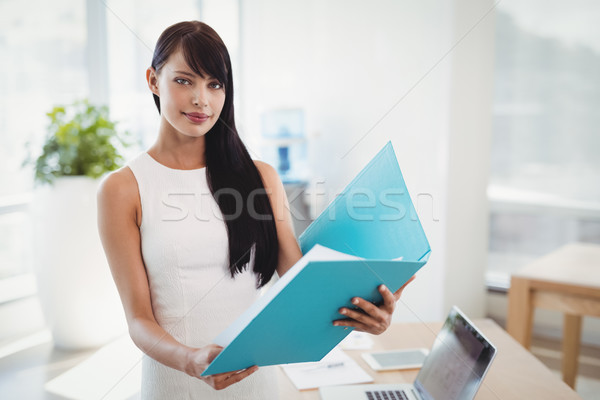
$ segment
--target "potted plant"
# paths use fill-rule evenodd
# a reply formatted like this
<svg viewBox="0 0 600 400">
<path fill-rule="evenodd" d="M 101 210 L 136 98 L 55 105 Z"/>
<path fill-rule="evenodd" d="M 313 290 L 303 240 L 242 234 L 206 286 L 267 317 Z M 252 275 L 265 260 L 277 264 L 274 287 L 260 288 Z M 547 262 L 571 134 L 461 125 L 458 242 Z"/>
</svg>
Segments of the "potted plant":
<svg viewBox="0 0 600 400">
<path fill-rule="evenodd" d="M 119 148 L 127 145 L 123 138 L 127 133 L 119 134 L 116 129 L 116 123 L 110 120 L 108 107 L 98 107 L 83 99 L 71 105 L 54 107 L 47 115 L 50 119 L 47 135 L 41 153 L 33 163 L 30 158 L 28 162 L 34 164 L 36 186 L 32 206 L 34 225 L 34 257 L 40 303 L 56 346 L 71 349 L 93 347 L 101 345 L 125 331 L 125 322 L 122 310 L 98 236 L 96 217 L 96 192 L 101 176 L 120 167 L 123 161 Z"/>
<path fill-rule="evenodd" d="M 116 130 L 116 123 L 110 120 L 108 106 L 94 106 L 86 100 L 76 102 L 69 107 L 61 106 L 56 106 L 47 115 L 50 120 L 48 131 L 42 154 L 38 157 L 35 163 L 35 178 L 37 183 L 52 183 L 57 177 L 74 176 L 84 176 L 97 179 L 107 172 L 115 170 L 121 166 L 123 159 L 116 147 L 128 145 Z"/>
</svg>

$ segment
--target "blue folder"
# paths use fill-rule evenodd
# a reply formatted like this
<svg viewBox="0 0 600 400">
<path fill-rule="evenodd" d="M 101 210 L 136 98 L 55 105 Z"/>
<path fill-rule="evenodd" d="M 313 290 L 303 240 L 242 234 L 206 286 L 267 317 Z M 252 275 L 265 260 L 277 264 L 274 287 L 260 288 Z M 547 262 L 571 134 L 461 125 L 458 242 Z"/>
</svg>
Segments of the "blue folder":
<svg viewBox="0 0 600 400">
<path fill-rule="evenodd" d="M 213 341 L 224 348 L 203 373 L 203 376 L 245 368 L 255 365 L 262 366 L 300 362 L 319 361 L 353 330 L 331 325 L 333 320 L 344 318 L 338 311 L 340 307 L 353 307 L 350 300 L 357 296 L 378 303 L 383 301 L 376 287 L 384 283 L 392 292 L 398 289 L 427 262 L 431 250 L 405 185 L 391 142 L 382 149 L 312 223 L 298 239 L 304 256 L 258 300 Z"/>
</svg>

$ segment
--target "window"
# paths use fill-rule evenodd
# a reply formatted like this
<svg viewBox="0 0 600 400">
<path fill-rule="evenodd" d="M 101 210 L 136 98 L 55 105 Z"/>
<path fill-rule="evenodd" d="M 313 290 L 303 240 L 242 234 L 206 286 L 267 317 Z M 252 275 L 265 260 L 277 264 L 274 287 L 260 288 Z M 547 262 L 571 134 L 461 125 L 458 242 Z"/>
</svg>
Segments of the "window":
<svg viewBox="0 0 600 400">
<path fill-rule="evenodd" d="M 30 142 L 33 156 L 44 138 L 47 121 L 45 114 L 54 105 L 71 101 L 86 94 L 88 89 L 85 65 L 85 47 L 86 39 L 84 2 L 75 2 L 64 0 L 49 2 L 38 0 L 25 4 L 15 0 L 8 0 L 0 3 L 0 63 L 0 281 L 10 284 L 9 279 L 18 278 L 15 282 L 24 282 L 19 277 L 30 274 L 32 269 L 32 245 L 31 222 L 28 211 L 33 183 L 32 167 L 22 168 L 21 166 L 27 154 L 26 142 Z M 27 284 L 27 292 L 31 291 L 32 284 Z"/>
<path fill-rule="evenodd" d="M 600 31 L 596 23 L 600 16 L 600 3 L 581 0 L 567 4 L 560 1 L 529 1 L 505 2 L 499 4 L 496 23 L 496 45 L 491 173 L 488 192 L 491 206 L 490 233 L 490 252 L 488 280 L 494 286 L 508 287 L 509 274 L 534 259 L 572 241 L 600 243 L 600 167 L 598 127 L 600 123 L 600 74 Z"/>
</svg>

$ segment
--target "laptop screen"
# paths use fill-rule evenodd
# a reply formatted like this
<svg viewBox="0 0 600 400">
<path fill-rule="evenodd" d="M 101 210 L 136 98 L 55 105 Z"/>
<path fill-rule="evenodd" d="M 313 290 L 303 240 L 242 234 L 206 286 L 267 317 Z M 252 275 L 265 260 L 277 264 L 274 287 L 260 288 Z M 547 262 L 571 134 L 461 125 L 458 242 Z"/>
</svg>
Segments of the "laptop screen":
<svg viewBox="0 0 600 400">
<path fill-rule="evenodd" d="M 436 339 L 430 353 L 426 359 L 415 381 L 415 386 L 424 399 L 446 400 L 463 399 L 472 399 L 477 391 L 485 374 L 495 355 L 495 348 L 470 322 L 457 308 L 453 307 L 442 329 Z"/>
</svg>

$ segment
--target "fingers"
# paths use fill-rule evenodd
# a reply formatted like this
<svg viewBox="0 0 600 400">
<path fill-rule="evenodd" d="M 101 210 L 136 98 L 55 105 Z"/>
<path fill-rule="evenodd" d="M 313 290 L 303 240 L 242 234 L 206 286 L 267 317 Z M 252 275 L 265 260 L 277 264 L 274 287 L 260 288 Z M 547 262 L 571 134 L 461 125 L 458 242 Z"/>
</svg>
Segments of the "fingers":
<svg viewBox="0 0 600 400">
<path fill-rule="evenodd" d="M 218 355 L 223 349 L 223 347 L 217 345 L 211 344 L 209 346 L 207 358 L 208 363 L 211 363 Z"/>
<path fill-rule="evenodd" d="M 339 313 L 349 318 L 347 319 L 338 320 L 338 321 L 347 322 L 356 321 L 365 325 L 376 325 L 381 322 L 381 318 L 377 318 L 380 316 L 371 315 L 358 311 L 345 308 L 340 308 Z M 356 326 L 355 324 L 349 325 L 344 323 L 343 326 Z M 374 312 L 378 312 L 378 310 Z"/>
<path fill-rule="evenodd" d="M 399 300 L 401 295 L 403 291 L 407 286 L 409 284 L 416 279 L 416 275 L 413 275 L 405 284 L 394 293 L 394 298 L 395 296 L 396 301 Z"/>
<path fill-rule="evenodd" d="M 395 308 L 395 305 L 397 300 L 394 294 L 384 285 L 380 285 L 378 289 L 383 299 L 383 307 L 392 312 Z"/>
<path fill-rule="evenodd" d="M 369 316 L 378 321 L 382 321 L 386 319 L 389 314 L 393 313 L 396 303 L 396 299 L 389 289 L 384 285 L 380 285 L 378 289 L 383 299 L 383 304 L 378 306 L 370 302 L 359 297 L 352 298 L 352 304 L 364 311 L 364 313 L 356 310 L 349 309 L 344 307 L 339 310 L 341 314 L 349 316 L 349 317 L 365 323 L 369 322 L 365 316 Z"/>
<path fill-rule="evenodd" d="M 333 326 L 344 326 L 346 330 L 349 328 L 353 328 L 359 331 L 362 331 L 377 335 L 383 333 L 387 329 L 388 323 L 385 321 L 379 321 L 369 317 L 363 317 L 361 321 L 354 319 L 342 319 L 333 321 Z"/>
<path fill-rule="evenodd" d="M 352 303 L 364 311 L 364 312 L 343 307 L 339 310 L 340 314 L 348 317 L 348 319 L 337 320 L 332 323 L 336 326 L 354 327 L 359 330 L 375 334 L 379 334 L 386 330 L 393 311 L 394 303 L 390 306 L 382 305 L 380 309 L 372 303 L 357 297 L 352 300 Z M 393 296 L 389 292 L 389 296 Z"/>
<path fill-rule="evenodd" d="M 221 390 L 244 379 L 258 370 L 258 366 L 254 366 L 243 370 L 234 371 L 212 375 L 208 377 L 207 381 L 213 388 L 217 390 Z"/>
<path fill-rule="evenodd" d="M 394 294 L 383 284 L 378 287 L 378 290 L 382 296 L 383 302 L 380 306 L 374 304 L 359 297 L 352 298 L 352 304 L 361 310 L 344 307 L 339 309 L 339 313 L 347 317 L 347 319 L 342 319 L 333 321 L 334 326 L 352 327 L 362 331 L 379 334 L 385 331 L 391 322 L 391 318 L 396 306 L 396 303 L 399 299 L 405 287 L 416 278 L 414 275 L 400 288 Z"/>
<path fill-rule="evenodd" d="M 343 329 L 353 328 L 359 331 L 370 332 L 371 330 L 370 326 L 352 319 L 340 319 L 342 320 L 337 320 L 333 321 L 333 325 L 342 327 L 340 326 L 346 327 Z"/>
<path fill-rule="evenodd" d="M 258 370 L 258 366 L 254 366 L 243 370 L 237 371 L 229 376 L 225 381 L 227 384 L 227 386 L 238 382 L 244 379 Z"/>
<path fill-rule="evenodd" d="M 339 311 L 340 313 L 351 318 L 367 324 L 373 321 L 382 321 L 386 318 L 386 314 L 393 311 L 395 303 L 393 300 L 390 304 L 384 304 L 379 307 L 372 303 L 359 297 L 352 298 L 352 303 L 360 309 L 350 309 L 343 306 Z"/>
</svg>

